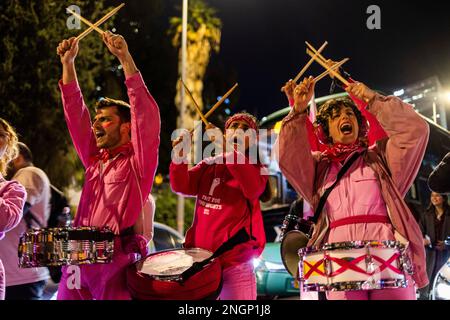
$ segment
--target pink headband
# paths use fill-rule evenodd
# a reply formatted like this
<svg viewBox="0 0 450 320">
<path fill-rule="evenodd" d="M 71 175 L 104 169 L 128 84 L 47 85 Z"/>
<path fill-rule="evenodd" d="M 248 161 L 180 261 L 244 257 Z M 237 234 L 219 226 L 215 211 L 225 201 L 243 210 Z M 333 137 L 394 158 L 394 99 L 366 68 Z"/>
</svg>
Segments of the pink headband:
<svg viewBox="0 0 450 320">
<path fill-rule="evenodd" d="M 232 122 L 237 121 L 242 121 L 246 122 L 251 129 L 257 130 L 257 124 L 252 117 L 249 116 L 245 114 L 239 114 L 239 113 L 234 115 L 229 118 L 228 119 L 225 124 L 225 129 L 228 129 Z"/>
</svg>

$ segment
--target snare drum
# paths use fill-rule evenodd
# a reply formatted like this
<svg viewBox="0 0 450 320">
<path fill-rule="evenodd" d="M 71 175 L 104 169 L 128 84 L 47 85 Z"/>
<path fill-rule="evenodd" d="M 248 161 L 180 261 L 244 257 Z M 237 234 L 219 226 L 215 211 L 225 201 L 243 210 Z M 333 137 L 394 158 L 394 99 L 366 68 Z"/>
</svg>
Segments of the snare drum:
<svg viewBox="0 0 450 320">
<path fill-rule="evenodd" d="M 181 276 L 182 273 L 188 269 L 196 262 L 200 262 L 212 256 L 212 252 L 198 248 L 191 248 L 189 249 L 176 249 L 163 251 L 151 254 L 130 266 L 127 271 L 127 285 L 132 297 L 138 300 L 197 300 L 210 298 L 215 299 L 220 292 L 222 276 L 222 272 L 220 263 L 218 259 L 214 259 L 209 263 L 200 271 L 183 282 Z"/>
<path fill-rule="evenodd" d="M 298 249 L 306 247 L 306 246 L 312 234 L 314 226 L 312 222 L 298 217 L 298 216 L 289 214 L 285 217 L 281 231 L 281 241 L 280 250 L 282 261 L 287 271 L 293 276 L 297 278 L 298 274 L 298 266 L 299 262 Z"/>
<path fill-rule="evenodd" d="M 406 252 L 405 247 L 396 241 L 352 241 L 326 244 L 319 249 L 309 247 L 300 249 L 298 253 L 300 258 L 299 267 L 302 291 L 335 291 L 368 290 L 395 288 L 404 288 L 408 286 L 407 274 L 412 272 L 411 264 Z"/>
<path fill-rule="evenodd" d="M 113 254 L 114 242 L 114 234 L 109 228 L 83 227 L 65 227 L 63 228 L 55 228 L 33 229 L 26 232 L 21 236 L 18 249 L 19 265 L 22 268 L 44 267 L 53 266 L 91 264 L 98 263 L 102 264 L 111 262 Z"/>
</svg>

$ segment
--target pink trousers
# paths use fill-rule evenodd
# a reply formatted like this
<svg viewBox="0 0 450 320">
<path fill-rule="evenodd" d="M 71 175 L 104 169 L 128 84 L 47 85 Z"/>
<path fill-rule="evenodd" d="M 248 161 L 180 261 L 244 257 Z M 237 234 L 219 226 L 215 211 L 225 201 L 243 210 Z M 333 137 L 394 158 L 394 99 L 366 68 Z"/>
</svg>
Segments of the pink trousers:
<svg viewBox="0 0 450 320">
<path fill-rule="evenodd" d="M 245 263 L 234 266 L 228 268 L 223 271 L 223 284 L 221 292 L 219 298 L 221 300 L 256 300 L 256 278 L 254 272 L 253 264 L 250 262 Z"/>
<path fill-rule="evenodd" d="M 115 241 L 114 246 L 113 262 L 106 264 L 98 264 L 63 267 L 63 273 L 59 285 L 57 299 L 60 300 L 131 300 L 126 281 L 126 268 L 136 260 L 136 255 L 133 253 L 128 254 L 123 252 L 120 241 Z"/>
</svg>

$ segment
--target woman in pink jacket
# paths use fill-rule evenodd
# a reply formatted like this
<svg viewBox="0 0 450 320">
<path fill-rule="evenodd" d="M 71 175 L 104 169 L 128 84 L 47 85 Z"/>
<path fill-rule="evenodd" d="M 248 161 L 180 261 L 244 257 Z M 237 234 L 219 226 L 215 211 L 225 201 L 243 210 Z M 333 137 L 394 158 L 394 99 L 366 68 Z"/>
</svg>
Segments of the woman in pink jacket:
<svg viewBox="0 0 450 320">
<path fill-rule="evenodd" d="M 170 181 L 173 191 L 185 195 L 197 197 L 193 224 L 186 234 L 185 247 L 199 247 L 213 252 L 231 237 L 244 227 L 252 239 L 235 247 L 221 256 L 220 259 L 223 270 L 223 285 L 219 299 L 226 300 L 256 300 L 256 281 L 253 269 L 252 260 L 260 255 L 265 245 L 265 235 L 259 202 L 259 198 L 265 189 L 267 181 L 267 175 L 262 175 L 262 165 L 249 162 L 248 152 L 250 145 L 256 142 L 247 138 L 239 139 L 236 134 L 237 129 L 247 132 L 248 128 L 257 131 L 256 119 L 251 115 L 240 113 L 229 118 L 225 125 L 227 145 L 226 152 L 204 160 L 190 170 L 186 162 L 177 164 L 173 160 L 170 166 Z M 245 155 L 239 151 L 238 143 L 245 146 Z M 174 147 L 182 140 L 174 141 Z M 239 159 L 244 159 L 243 163 L 239 163 Z M 187 152 L 181 156 L 186 156 Z M 229 143 L 230 141 L 238 144 Z"/>
<path fill-rule="evenodd" d="M 313 207 L 317 208 L 319 200 L 325 189 L 333 184 L 340 169 L 355 152 L 360 154 L 331 192 L 319 217 L 313 234 L 307 246 L 319 247 L 325 243 L 366 240 L 396 240 L 408 245 L 408 252 L 413 264 L 414 272 L 407 288 L 326 292 L 328 299 L 360 299 L 365 300 L 388 299 L 415 299 L 415 285 L 420 288 L 427 284 L 425 257 L 420 229 L 418 225 L 403 199 L 418 172 L 427 144 L 429 132 L 428 124 L 411 107 L 395 97 L 384 97 L 358 82 L 352 83 L 345 89 L 348 93 L 366 102 L 368 111 L 374 115 L 388 136 L 371 147 L 367 146 L 367 129 L 366 122 L 360 111 L 350 99 L 340 99 L 327 101 L 319 110 L 317 122 L 322 127 L 326 146 L 325 151 L 312 153 L 307 137 L 308 133 L 306 126 L 306 109 L 314 91 L 314 82 L 311 76 L 295 87 L 291 82 L 289 91 L 293 94 L 294 105 L 289 115 L 284 119 L 279 138 L 279 161 L 281 170 L 294 187 Z"/>
<path fill-rule="evenodd" d="M 22 212 L 26 197 L 26 192 L 23 186 L 15 181 L 7 181 L 2 177 L 6 172 L 7 164 L 13 159 L 17 157 L 18 153 L 17 143 L 18 141 L 17 136 L 12 127 L 4 120 L 0 118 L 0 241 L 4 236 L 4 234 L 18 225 L 22 217 Z M 0 259 L 0 300 L 4 300 L 5 294 L 5 282 L 3 265 Z"/>
</svg>

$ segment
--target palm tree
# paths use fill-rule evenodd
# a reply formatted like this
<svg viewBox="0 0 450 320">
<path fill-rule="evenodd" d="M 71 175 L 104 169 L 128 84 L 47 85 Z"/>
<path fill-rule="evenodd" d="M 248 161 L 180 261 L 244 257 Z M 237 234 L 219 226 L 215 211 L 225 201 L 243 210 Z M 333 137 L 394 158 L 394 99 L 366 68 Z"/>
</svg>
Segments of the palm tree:
<svg viewBox="0 0 450 320">
<path fill-rule="evenodd" d="M 204 0 L 191 0 L 189 4 L 188 13 L 187 44 L 187 62 L 186 83 L 198 105 L 203 109 L 202 93 L 204 88 L 203 81 L 212 52 L 219 52 L 220 48 L 221 30 L 222 25 L 221 21 L 216 15 L 216 10 L 206 4 Z M 176 48 L 180 48 L 179 53 L 181 57 L 181 46 L 182 18 L 173 16 L 170 20 L 170 26 L 169 34 L 172 38 L 172 43 Z M 179 122 L 182 118 L 182 122 L 186 128 L 193 128 L 193 122 L 199 118 L 192 103 L 189 99 L 186 102 L 186 112 L 184 115 L 180 114 Z M 178 81 L 177 86 L 177 94 L 175 99 L 175 103 L 180 111 L 181 103 L 180 84 Z M 181 63 L 178 70 L 181 75 Z"/>
</svg>

